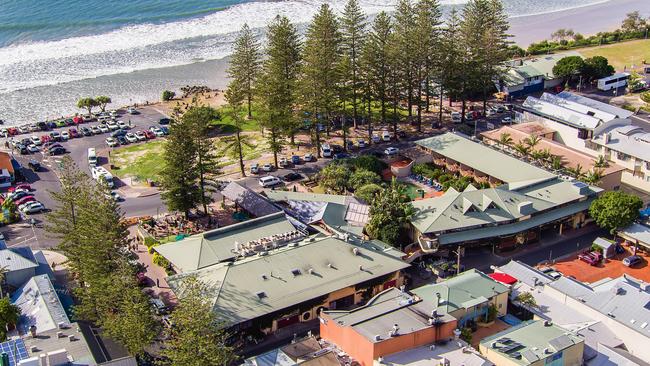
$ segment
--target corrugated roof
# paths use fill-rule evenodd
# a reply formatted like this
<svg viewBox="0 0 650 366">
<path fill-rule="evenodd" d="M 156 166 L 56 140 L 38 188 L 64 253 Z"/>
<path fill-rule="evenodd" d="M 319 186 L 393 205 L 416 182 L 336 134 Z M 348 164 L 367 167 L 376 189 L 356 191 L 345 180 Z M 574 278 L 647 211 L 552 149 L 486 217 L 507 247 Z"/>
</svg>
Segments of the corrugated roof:
<svg viewBox="0 0 650 366">
<path fill-rule="evenodd" d="M 599 126 L 602 122 L 600 119 L 568 109 L 546 101 L 530 96 L 522 103 L 522 108 L 534 114 L 565 124 L 578 128 L 593 129 Z"/>
<path fill-rule="evenodd" d="M 228 199 L 237 203 L 242 208 L 253 215 L 259 217 L 269 215 L 281 211 L 280 209 L 275 206 L 259 194 L 250 189 L 235 182 L 230 182 L 221 192 L 222 195 Z"/>
<path fill-rule="evenodd" d="M 220 321 L 229 326 L 262 316 L 277 310 L 281 310 L 353 285 L 407 268 L 409 265 L 401 260 L 400 253 L 387 246 L 383 249 L 374 242 L 366 242 L 351 236 L 348 242 L 332 237 L 303 242 L 297 247 L 290 246 L 272 251 L 263 256 L 256 256 L 231 263 L 224 263 L 212 266 L 196 271 L 169 277 L 167 281 L 178 295 L 182 297 L 182 282 L 186 276 L 195 276 L 212 287 L 212 292 L 209 296 L 214 310 Z M 359 255 L 353 254 L 353 248 L 359 248 Z"/>
<path fill-rule="evenodd" d="M 553 174 L 491 148 L 454 133 L 446 133 L 441 135 L 435 136 L 425 139 L 416 141 L 416 144 L 441 155 L 447 157 L 481 172 L 498 179 L 504 182 L 513 184 L 524 183 L 528 185 L 555 178 L 556 176 Z"/>
<path fill-rule="evenodd" d="M 38 267 L 30 248 L 26 247 L 15 247 L 13 248 L 0 250 L 0 267 L 6 268 L 9 272 Z"/>
<path fill-rule="evenodd" d="M 463 307 L 462 304 L 466 303 L 468 307 L 476 305 L 475 300 L 480 299 L 482 303 L 498 294 L 505 293 L 509 291 L 508 287 L 498 282 L 481 272 L 475 269 L 471 269 L 440 283 L 425 285 L 409 291 L 426 302 L 435 304 L 437 295 L 435 294 L 440 294 L 440 302 L 438 308 L 438 313 L 450 313 Z"/>
<path fill-rule="evenodd" d="M 604 146 L 616 152 L 620 152 L 630 156 L 650 162 L 650 142 L 646 133 L 640 130 L 638 133 L 626 134 L 625 131 L 631 127 L 626 126 L 622 126 L 619 124 L 611 123 L 611 126 L 607 126 L 596 136 L 592 139 L 596 144 Z M 609 137 L 607 143 L 605 137 L 607 134 Z M 627 122 L 632 123 L 628 120 L 623 120 Z M 623 131 L 623 133 L 618 133 L 619 131 Z"/>
<path fill-rule="evenodd" d="M 156 251 L 184 272 L 190 271 L 213 265 L 217 263 L 233 259 L 239 255 L 235 250 L 235 243 L 243 244 L 247 242 L 296 230 L 295 226 L 289 221 L 283 212 L 273 214 L 249 220 L 236 224 L 227 226 L 203 233 L 191 236 L 179 241 L 154 247 Z"/>
<path fill-rule="evenodd" d="M 48 275 L 40 275 L 33 277 L 26 283 L 14 292 L 11 298 L 11 302 L 22 310 L 18 326 L 20 334 L 27 334 L 31 325 L 36 326 L 38 332 L 44 332 L 50 330 L 57 329 L 60 323 L 69 326 L 70 322 Z"/>
<path fill-rule="evenodd" d="M 577 102 L 570 98 L 565 98 L 550 93 L 544 92 L 540 98 L 542 100 L 567 109 L 586 115 L 594 117 L 601 120 L 601 121 L 606 122 L 618 118 L 616 114 L 611 113 L 592 107 L 588 105 Z"/>
<path fill-rule="evenodd" d="M 650 227 L 638 223 L 634 223 L 629 226 L 621 231 L 621 233 L 646 245 L 646 246 L 650 246 Z"/>
<path fill-rule="evenodd" d="M 532 267 L 522 262 L 516 260 L 512 260 L 504 265 L 498 267 L 498 271 L 509 275 L 515 278 L 519 281 L 531 287 L 535 285 L 535 282 L 540 285 L 544 285 L 553 281 L 551 277 Z"/>
</svg>

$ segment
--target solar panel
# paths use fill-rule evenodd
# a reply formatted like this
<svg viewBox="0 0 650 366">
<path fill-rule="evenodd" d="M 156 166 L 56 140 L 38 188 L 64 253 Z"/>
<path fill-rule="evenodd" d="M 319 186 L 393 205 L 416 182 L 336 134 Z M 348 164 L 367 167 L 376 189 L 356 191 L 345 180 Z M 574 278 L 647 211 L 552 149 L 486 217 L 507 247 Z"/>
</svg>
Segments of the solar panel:
<svg viewBox="0 0 650 366">
<path fill-rule="evenodd" d="M 7 353 L 9 356 L 9 362 L 10 366 L 17 366 L 18 362 L 29 357 L 26 347 L 22 339 L 14 340 L 0 343 L 0 353 Z"/>
</svg>

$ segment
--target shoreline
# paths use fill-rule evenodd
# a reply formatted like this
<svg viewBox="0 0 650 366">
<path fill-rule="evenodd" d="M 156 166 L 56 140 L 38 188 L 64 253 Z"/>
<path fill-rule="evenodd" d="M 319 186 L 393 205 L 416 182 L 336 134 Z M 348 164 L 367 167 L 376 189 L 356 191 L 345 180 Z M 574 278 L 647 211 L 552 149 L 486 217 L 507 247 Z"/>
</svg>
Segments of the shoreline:
<svg viewBox="0 0 650 366">
<path fill-rule="evenodd" d="M 76 100 L 86 96 L 107 95 L 114 99 L 109 108 L 138 104 L 143 105 L 148 101 L 150 105 L 159 103 L 162 91 L 168 89 L 178 92 L 181 87 L 188 85 L 204 85 L 212 89 L 226 89 L 228 82 L 226 71 L 230 57 L 220 59 L 208 60 L 189 64 L 141 70 L 128 73 L 110 75 L 53 85 L 18 90 L 0 95 L 0 117 L 8 125 L 17 125 L 65 116 L 80 112 L 75 106 Z M 617 28 L 627 13 L 638 9 L 642 16 L 650 16 L 650 9 L 647 5 L 647 0 L 608 0 L 598 3 L 539 14 L 509 17 L 512 42 L 526 48 L 530 43 L 549 38 L 551 33 L 560 28 L 569 28 L 586 35 Z"/>
</svg>

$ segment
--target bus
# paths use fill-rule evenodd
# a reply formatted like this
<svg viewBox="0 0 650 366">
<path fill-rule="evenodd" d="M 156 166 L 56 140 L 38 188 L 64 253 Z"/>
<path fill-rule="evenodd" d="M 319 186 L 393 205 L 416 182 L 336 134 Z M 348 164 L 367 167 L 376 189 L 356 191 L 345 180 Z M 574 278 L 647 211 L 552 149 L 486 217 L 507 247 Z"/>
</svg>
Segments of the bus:
<svg viewBox="0 0 650 366">
<path fill-rule="evenodd" d="M 97 164 L 97 158 L 95 148 L 88 148 L 88 163 L 90 167 L 95 167 Z"/>
<path fill-rule="evenodd" d="M 630 74 L 625 72 L 623 73 L 617 73 L 605 78 L 598 79 L 598 83 L 597 88 L 602 91 L 607 91 L 618 88 L 627 86 L 628 81 Z"/>
<path fill-rule="evenodd" d="M 112 174 L 105 169 L 104 167 L 99 166 L 97 167 L 93 167 L 91 171 L 92 174 L 92 178 L 98 181 L 102 181 L 102 180 L 107 184 L 109 188 L 113 188 L 114 187 L 114 183 Z"/>
</svg>

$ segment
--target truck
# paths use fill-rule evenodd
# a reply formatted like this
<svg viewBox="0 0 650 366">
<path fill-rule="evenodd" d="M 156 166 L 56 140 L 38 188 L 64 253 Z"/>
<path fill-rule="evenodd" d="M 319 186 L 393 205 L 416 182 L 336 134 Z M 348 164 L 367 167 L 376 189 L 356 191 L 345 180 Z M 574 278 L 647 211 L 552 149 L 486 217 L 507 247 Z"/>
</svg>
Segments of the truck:
<svg viewBox="0 0 650 366">
<path fill-rule="evenodd" d="M 99 166 L 96 166 L 91 169 L 92 177 L 94 179 L 100 182 L 102 181 L 106 183 L 109 188 L 113 188 L 114 187 L 114 183 L 112 174 L 109 172 L 103 167 Z"/>
<path fill-rule="evenodd" d="M 96 166 L 97 164 L 97 158 L 95 148 L 88 148 L 88 163 L 91 168 Z"/>
</svg>

